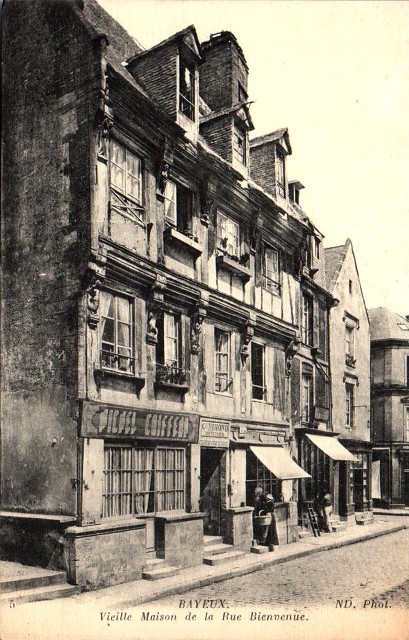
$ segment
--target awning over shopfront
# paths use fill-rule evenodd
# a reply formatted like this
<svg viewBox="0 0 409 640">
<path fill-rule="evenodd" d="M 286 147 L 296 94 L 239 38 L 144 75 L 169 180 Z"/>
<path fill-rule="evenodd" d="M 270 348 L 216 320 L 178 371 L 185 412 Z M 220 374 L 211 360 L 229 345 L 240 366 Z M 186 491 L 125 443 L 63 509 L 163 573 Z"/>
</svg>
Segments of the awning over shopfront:
<svg viewBox="0 0 409 640">
<path fill-rule="evenodd" d="M 280 446 L 269 446 L 265 447 L 259 446 L 250 446 L 251 450 L 265 467 L 266 466 L 279 480 L 290 480 L 311 477 L 301 467 L 294 462 L 287 451 Z"/>
<path fill-rule="evenodd" d="M 333 460 L 336 461 L 358 461 L 335 437 L 327 436 L 323 436 L 312 434 L 306 434 L 308 439 L 317 447 Z"/>
</svg>

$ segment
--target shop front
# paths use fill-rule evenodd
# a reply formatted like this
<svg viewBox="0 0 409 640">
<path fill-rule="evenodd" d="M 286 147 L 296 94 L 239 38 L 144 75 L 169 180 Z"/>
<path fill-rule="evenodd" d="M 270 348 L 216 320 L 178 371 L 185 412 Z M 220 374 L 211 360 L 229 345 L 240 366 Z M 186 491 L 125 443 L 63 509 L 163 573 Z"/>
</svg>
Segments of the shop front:
<svg viewBox="0 0 409 640">
<path fill-rule="evenodd" d="M 202 562 L 203 536 L 203 513 L 192 513 L 190 489 L 192 485 L 192 460 L 198 447 L 198 417 L 194 415 L 131 408 L 83 401 L 81 417 L 82 454 L 81 526 L 67 530 L 71 546 L 78 557 L 84 536 L 93 539 L 95 552 L 104 550 L 106 566 L 115 565 L 115 553 L 119 544 L 128 544 L 129 561 L 126 565 L 126 572 L 139 576 L 149 557 L 159 557 L 181 566 L 191 566 Z M 116 567 L 112 574 L 123 576 L 125 569 Z M 105 583 L 110 577 L 105 575 L 92 578 Z M 81 579 L 87 579 L 86 567 L 81 570 Z M 73 571 L 78 575 L 79 567 Z"/>
<path fill-rule="evenodd" d="M 331 493 L 333 512 L 346 520 L 354 513 L 353 506 L 350 501 L 350 464 L 357 462 L 357 458 L 345 448 L 336 437 L 336 434 L 299 429 L 297 430 L 299 439 L 299 461 L 302 467 L 310 474 L 311 478 L 304 483 L 300 489 L 299 512 L 302 519 L 308 505 L 317 506 L 325 493 Z"/>
</svg>

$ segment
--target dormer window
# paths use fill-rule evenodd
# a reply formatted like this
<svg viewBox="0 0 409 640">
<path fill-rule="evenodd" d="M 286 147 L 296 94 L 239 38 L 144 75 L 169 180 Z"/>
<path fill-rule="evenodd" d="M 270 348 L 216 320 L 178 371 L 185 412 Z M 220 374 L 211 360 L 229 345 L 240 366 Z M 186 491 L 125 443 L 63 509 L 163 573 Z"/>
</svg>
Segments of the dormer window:
<svg viewBox="0 0 409 640">
<path fill-rule="evenodd" d="M 247 102 L 248 97 L 247 93 L 240 82 L 238 82 L 238 102 L 240 103 Z"/>
<path fill-rule="evenodd" d="M 195 121 L 195 83 L 196 69 L 195 64 L 187 59 L 181 51 L 180 55 L 179 74 L 179 110 L 188 118 L 193 121 Z"/>
<path fill-rule="evenodd" d="M 290 184 L 289 187 L 289 199 L 296 204 L 299 205 L 299 191 L 296 187 L 295 184 Z"/>
<path fill-rule="evenodd" d="M 110 167 L 111 205 L 112 209 L 123 215 L 132 219 L 132 220 L 141 222 L 144 210 L 142 204 L 143 191 L 142 186 L 142 161 L 133 153 L 113 140 L 111 144 Z"/>
<path fill-rule="evenodd" d="M 235 127 L 234 132 L 234 138 L 233 151 L 234 159 L 246 166 L 247 162 L 247 155 L 246 134 L 241 130 Z"/>
<path fill-rule="evenodd" d="M 285 198 L 285 159 L 283 154 L 277 149 L 276 157 L 276 161 L 277 169 L 276 174 L 277 182 L 277 186 L 279 195 Z"/>
</svg>

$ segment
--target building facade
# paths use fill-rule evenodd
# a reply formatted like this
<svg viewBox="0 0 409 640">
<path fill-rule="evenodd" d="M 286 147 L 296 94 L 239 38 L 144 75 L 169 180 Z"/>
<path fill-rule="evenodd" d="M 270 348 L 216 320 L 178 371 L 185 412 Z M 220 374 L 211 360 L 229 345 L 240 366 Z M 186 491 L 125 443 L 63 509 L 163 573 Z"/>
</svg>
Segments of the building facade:
<svg viewBox="0 0 409 640">
<path fill-rule="evenodd" d="M 343 245 L 325 249 L 327 286 L 338 303 L 332 307 L 330 314 L 330 352 L 332 399 L 332 421 L 334 431 L 340 433 L 340 440 L 348 451 L 353 455 L 348 459 L 338 461 L 337 476 L 336 481 L 339 486 L 339 515 L 351 522 L 368 521 L 372 516 L 371 481 L 371 470 L 372 456 L 370 438 L 370 351 L 369 320 L 361 287 L 358 270 L 352 244 L 349 237 Z"/>
<path fill-rule="evenodd" d="M 371 426 L 373 446 L 373 498 L 375 506 L 387 508 L 403 508 L 409 506 L 409 319 L 401 316 L 388 309 L 380 307 L 368 310 L 371 336 L 371 401 L 372 413 Z"/>
<path fill-rule="evenodd" d="M 336 492 L 333 470 L 321 456 L 323 436 L 332 440 L 327 312 L 334 301 L 326 286 L 322 236 L 299 206 L 300 182 L 288 182 L 286 159 L 292 151 L 287 129 L 249 140 L 253 128 L 247 92 L 248 67 L 242 50 L 233 34 L 225 31 L 200 44 L 193 26 L 144 51 L 94 0 L 23 3 L 12 0 L 4 8 L 4 36 L 11 43 L 4 60 L 4 96 L 5 118 L 3 183 L 4 313 L 3 472 L 2 476 L 4 557 L 66 569 L 71 582 L 91 588 L 140 578 L 149 558 L 157 557 L 179 567 L 193 566 L 203 561 L 204 536 L 220 536 L 235 548 L 249 551 L 253 540 L 252 515 L 255 487 L 274 494 L 280 545 L 298 540 L 298 511 L 324 481 Z M 310 439 L 318 429 L 322 440 Z"/>
</svg>

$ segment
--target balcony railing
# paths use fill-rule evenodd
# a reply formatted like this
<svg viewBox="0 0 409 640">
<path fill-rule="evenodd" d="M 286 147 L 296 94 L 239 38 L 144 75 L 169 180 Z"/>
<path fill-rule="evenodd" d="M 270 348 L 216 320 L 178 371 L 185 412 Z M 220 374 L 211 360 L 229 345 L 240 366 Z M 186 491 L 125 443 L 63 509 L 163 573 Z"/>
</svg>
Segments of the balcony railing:
<svg viewBox="0 0 409 640">
<path fill-rule="evenodd" d="M 173 363 L 162 364 L 158 363 L 156 365 L 156 383 L 162 385 L 171 385 L 183 387 L 187 387 L 187 383 L 188 371 L 185 369 L 177 366 Z"/>
<path fill-rule="evenodd" d="M 350 367 L 355 368 L 356 364 L 356 360 L 351 353 L 346 353 L 345 356 L 345 361 L 346 365 Z"/>
</svg>

